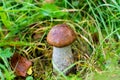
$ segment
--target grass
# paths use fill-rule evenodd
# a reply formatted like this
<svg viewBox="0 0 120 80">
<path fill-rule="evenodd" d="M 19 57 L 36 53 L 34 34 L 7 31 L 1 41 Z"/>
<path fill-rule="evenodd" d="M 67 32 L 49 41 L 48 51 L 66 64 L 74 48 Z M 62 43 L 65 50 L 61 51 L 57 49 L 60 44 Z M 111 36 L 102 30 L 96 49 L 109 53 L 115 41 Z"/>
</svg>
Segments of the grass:
<svg viewBox="0 0 120 80">
<path fill-rule="evenodd" d="M 73 0 L 67 1 L 69 0 L 61 0 L 63 1 L 57 0 L 51 4 L 46 4 L 44 0 L 12 0 L 8 1 L 4 0 L 1 0 L 0 3 L 0 79 L 3 80 L 7 79 L 8 80 L 20 80 L 24 78 L 18 77 L 13 74 L 13 72 L 10 67 L 10 54 L 12 57 L 12 54 L 16 52 L 22 55 L 27 58 L 33 62 L 32 69 L 32 74 L 25 78 L 24 79 L 28 80 L 33 80 L 33 78 L 36 80 L 110 80 L 111 77 L 117 80 L 120 76 L 119 72 L 120 66 L 120 57 L 119 59 L 120 53 L 120 19 L 119 21 L 120 15 L 120 1 L 118 0 L 113 0 L 109 1 L 103 0 L 99 1 L 95 0 L 85 0 L 81 1 L 77 0 L 71 1 Z M 76 33 L 77 35 L 77 39 L 72 45 L 72 50 L 75 57 L 75 63 L 69 67 L 76 65 L 76 74 L 71 74 L 68 76 L 62 75 L 64 74 L 57 76 L 52 76 L 52 66 L 51 62 L 52 50 L 52 46 L 51 46 L 46 42 L 46 38 L 47 34 L 52 27 L 53 26 L 60 23 L 66 23 L 71 26 Z M 9 57 L 4 59 L 4 54 Z M 9 55 L 4 51 L 8 50 Z"/>
</svg>

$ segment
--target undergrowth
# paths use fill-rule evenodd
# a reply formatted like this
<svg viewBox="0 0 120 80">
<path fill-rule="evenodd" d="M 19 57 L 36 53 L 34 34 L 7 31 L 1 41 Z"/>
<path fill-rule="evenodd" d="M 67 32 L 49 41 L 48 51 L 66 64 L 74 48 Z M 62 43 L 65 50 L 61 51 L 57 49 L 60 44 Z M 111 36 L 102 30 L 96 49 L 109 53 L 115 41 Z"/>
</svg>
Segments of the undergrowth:
<svg viewBox="0 0 120 80">
<path fill-rule="evenodd" d="M 1 0 L 0 3 L 0 79 L 3 80 L 19 80 L 23 79 L 30 80 L 82 80 L 118 80 L 119 77 L 120 79 L 120 72 L 119 74 L 120 66 L 120 1 L 118 0 L 82 0 L 84 1 L 76 0 L 56 0 L 52 3 L 47 3 L 43 0 Z M 77 39 L 72 45 L 72 50 L 75 57 L 75 62 L 72 66 L 76 65 L 75 66 L 76 70 L 76 74 L 71 74 L 68 76 L 63 75 L 55 76 L 52 75 L 52 66 L 51 62 L 52 50 L 52 46 L 51 46 L 46 42 L 46 38 L 47 34 L 52 27 L 53 26 L 61 23 L 65 23 L 69 25 L 75 31 L 77 35 Z M 33 62 L 32 69 L 32 74 L 27 76 L 26 78 L 20 77 L 15 76 L 14 71 L 11 69 L 10 64 L 10 58 L 13 54 L 14 53 L 18 53 L 27 58 Z"/>
</svg>

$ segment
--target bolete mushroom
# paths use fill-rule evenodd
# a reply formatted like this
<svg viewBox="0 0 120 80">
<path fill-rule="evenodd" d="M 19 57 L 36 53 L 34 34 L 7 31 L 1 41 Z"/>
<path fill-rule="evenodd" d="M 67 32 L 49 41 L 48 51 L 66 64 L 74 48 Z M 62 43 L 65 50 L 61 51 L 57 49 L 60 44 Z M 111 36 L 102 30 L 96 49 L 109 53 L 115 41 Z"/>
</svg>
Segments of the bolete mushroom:
<svg viewBox="0 0 120 80">
<path fill-rule="evenodd" d="M 58 70 L 64 73 L 65 75 L 69 73 L 70 69 L 68 69 L 68 70 L 64 72 L 64 70 L 70 66 L 70 65 L 74 63 L 74 59 L 71 48 L 71 44 L 76 40 L 76 35 L 74 31 L 67 25 L 65 24 L 59 24 L 55 26 L 49 31 L 49 32 L 47 36 L 47 42 L 51 45 L 53 46 L 53 52 L 52 59 L 53 67 L 53 71 L 56 72 Z"/>
</svg>

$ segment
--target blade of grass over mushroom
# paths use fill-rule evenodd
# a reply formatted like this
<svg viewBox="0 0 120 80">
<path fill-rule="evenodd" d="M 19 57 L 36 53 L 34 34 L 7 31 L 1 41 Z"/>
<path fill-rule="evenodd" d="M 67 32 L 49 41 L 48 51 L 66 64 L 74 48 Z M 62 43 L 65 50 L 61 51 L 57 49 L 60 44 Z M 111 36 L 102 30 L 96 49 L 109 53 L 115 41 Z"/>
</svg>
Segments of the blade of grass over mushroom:
<svg viewBox="0 0 120 80">
<path fill-rule="evenodd" d="M 57 71 L 60 73 L 59 76 L 62 75 L 66 80 L 67 78 L 63 72 L 59 70 L 59 69 L 56 65 L 56 63 L 55 65 L 53 61 L 53 64 Z"/>
</svg>

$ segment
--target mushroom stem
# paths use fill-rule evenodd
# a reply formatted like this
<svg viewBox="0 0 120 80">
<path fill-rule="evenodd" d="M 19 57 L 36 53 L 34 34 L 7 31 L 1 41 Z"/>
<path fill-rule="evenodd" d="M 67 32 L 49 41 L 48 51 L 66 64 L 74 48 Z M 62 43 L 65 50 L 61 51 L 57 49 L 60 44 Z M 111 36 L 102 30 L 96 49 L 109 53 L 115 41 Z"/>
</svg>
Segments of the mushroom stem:
<svg viewBox="0 0 120 80">
<path fill-rule="evenodd" d="M 56 47 L 53 47 L 53 56 L 52 56 L 53 70 L 54 72 L 59 70 L 60 71 L 62 72 L 66 75 L 68 74 L 70 69 L 66 70 L 68 71 L 63 72 L 67 67 L 68 68 L 72 63 L 73 65 L 74 60 L 73 55 L 71 50 L 71 46 L 70 45 L 65 47 L 60 48 Z"/>
</svg>

